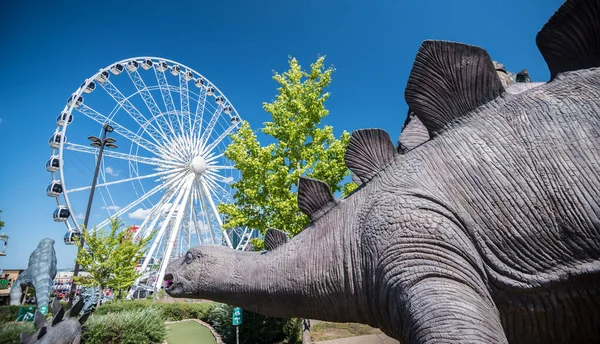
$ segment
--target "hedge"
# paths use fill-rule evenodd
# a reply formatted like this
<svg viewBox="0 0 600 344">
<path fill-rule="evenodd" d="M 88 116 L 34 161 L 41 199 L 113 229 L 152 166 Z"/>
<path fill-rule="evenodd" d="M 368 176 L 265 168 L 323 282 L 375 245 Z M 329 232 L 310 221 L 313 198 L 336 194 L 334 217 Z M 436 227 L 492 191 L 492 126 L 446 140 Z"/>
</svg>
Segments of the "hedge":
<svg viewBox="0 0 600 344">
<path fill-rule="evenodd" d="M 0 344 L 20 344 L 20 333 L 34 333 L 35 329 L 32 322 L 11 322 L 0 325 Z"/>
<path fill-rule="evenodd" d="M 99 307 L 94 313 L 95 315 L 99 315 L 144 309 L 150 307 L 154 307 L 160 311 L 163 320 L 168 321 L 175 321 L 187 319 L 198 319 L 204 321 L 208 321 L 208 316 L 214 304 L 205 302 L 201 303 L 155 303 L 149 300 L 138 300 L 134 301 L 118 301 L 107 303 Z"/>
<path fill-rule="evenodd" d="M 20 306 L 0 306 L 0 325 L 10 322 L 14 322 L 17 318 Z"/>
<path fill-rule="evenodd" d="M 155 309 L 163 321 L 175 321 L 187 319 L 199 319 L 211 325 L 222 337 L 225 343 L 235 343 L 235 329 L 231 322 L 233 306 L 210 302 L 194 303 L 155 303 L 151 300 L 142 300 L 128 301 L 124 300 L 107 303 L 96 309 L 93 317 L 100 316 L 120 314 L 127 312 L 134 312 L 151 308 Z M 291 343 L 296 343 L 300 341 L 301 329 L 299 319 L 282 319 L 262 316 L 248 311 L 244 311 L 244 326 L 240 326 L 240 339 L 243 344 L 249 343 L 254 344 L 282 342 Z"/>
<path fill-rule="evenodd" d="M 265 316 L 248 311 L 243 311 L 243 324 L 239 329 L 240 344 L 264 344 L 279 343 L 283 342 L 293 344 L 300 342 L 301 328 L 299 319 L 283 319 Z M 235 328 L 232 324 L 232 316 L 233 306 L 222 304 L 217 304 L 210 312 L 208 321 L 221 336 L 223 341 L 227 344 L 236 344 L 236 332 Z"/>
<path fill-rule="evenodd" d="M 103 315 L 93 314 L 85 324 L 82 333 L 82 343 L 89 344 L 102 344 L 106 343 L 117 344 L 160 343 L 162 343 L 166 337 L 166 326 L 163 320 L 162 312 L 156 307 L 146 307 L 148 308 L 111 313 Z"/>
</svg>

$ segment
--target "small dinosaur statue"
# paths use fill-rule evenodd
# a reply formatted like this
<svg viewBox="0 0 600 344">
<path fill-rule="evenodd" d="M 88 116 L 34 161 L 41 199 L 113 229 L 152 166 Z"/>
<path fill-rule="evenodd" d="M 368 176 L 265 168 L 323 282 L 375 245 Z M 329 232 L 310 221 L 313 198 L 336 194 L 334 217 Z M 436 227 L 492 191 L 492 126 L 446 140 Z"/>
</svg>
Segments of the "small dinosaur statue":
<svg viewBox="0 0 600 344">
<path fill-rule="evenodd" d="M 82 298 L 71 308 L 65 314 L 64 310 L 56 298 L 51 305 L 53 317 L 51 323 L 47 323 L 45 316 L 36 310 L 34 321 L 36 332 L 32 334 L 21 333 L 20 338 L 21 344 L 79 344 L 81 339 L 81 327 L 87 320 L 91 313 L 87 312 L 77 319 L 78 314 L 81 312 L 84 304 Z"/>
<path fill-rule="evenodd" d="M 46 314 L 52 288 L 53 281 L 57 272 L 56 266 L 57 262 L 54 247 L 55 240 L 48 238 L 44 238 L 39 242 L 37 247 L 30 255 L 28 266 L 18 277 L 13 283 L 10 292 L 10 305 L 19 305 L 22 295 L 23 286 L 31 286 L 35 288 L 36 294 L 36 303 L 39 310 L 44 314 Z"/>
<path fill-rule="evenodd" d="M 278 230 L 268 230 L 265 239 L 266 252 L 240 252 L 220 246 L 199 245 L 190 249 L 185 256 L 172 261 L 166 269 L 167 293 L 173 297 L 202 298 L 227 303 L 269 316 L 309 318 L 339 322 L 360 322 L 376 327 L 405 344 L 462 343 L 600 343 L 600 0 L 567 0 L 537 35 L 537 44 L 550 70 L 551 80 L 542 83 L 516 82 L 504 88 L 487 52 L 479 47 L 444 41 L 424 41 L 418 51 L 404 95 L 411 113 L 396 148 L 386 132 L 377 128 L 353 131 L 344 160 L 361 185 L 351 195 L 336 201 L 325 182 L 301 177 L 298 186 L 298 206 L 311 220 L 310 226 L 290 240 Z"/>
</svg>

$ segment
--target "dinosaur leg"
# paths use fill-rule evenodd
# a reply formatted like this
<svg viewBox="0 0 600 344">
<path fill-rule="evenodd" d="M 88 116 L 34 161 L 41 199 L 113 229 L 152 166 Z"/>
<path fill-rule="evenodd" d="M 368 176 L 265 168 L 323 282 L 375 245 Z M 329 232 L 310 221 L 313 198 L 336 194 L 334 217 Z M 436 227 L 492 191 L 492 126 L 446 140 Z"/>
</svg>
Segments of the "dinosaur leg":
<svg viewBox="0 0 600 344">
<path fill-rule="evenodd" d="M 23 296 L 23 287 L 31 284 L 31 282 L 26 273 L 22 273 L 13 283 L 10 290 L 10 305 L 21 305 L 21 299 Z"/>
<path fill-rule="evenodd" d="M 421 209 L 417 211 L 400 209 L 400 213 L 406 212 L 407 216 L 401 216 L 388 236 L 382 239 L 390 244 L 380 258 L 376 276 L 380 281 L 386 281 L 379 293 L 381 302 L 387 306 L 389 316 L 397 321 L 395 328 L 390 331 L 398 337 L 403 337 L 405 343 L 508 343 L 507 339 L 502 327 L 499 313 L 490 294 L 485 280 L 486 274 L 481 260 L 466 231 L 460 228 L 460 222 L 455 220 L 441 207 L 422 201 Z M 395 233 L 403 233 L 400 237 Z"/>
<path fill-rule="evenodd" d="M 470 287 L 460 282 L 446 278 L 434 277 L 428 277 L 415 284 L 406 297 L 406 314 L 403 325 L 407 330 L 405 334 L 407 343 L 508 343 L 501 325 L 498 312 L 490 301 L 488 296 L 484 296 Z"/>
<path fill-rule="evenodd" d="M 43 315 L 47 314 L 48 305 L 53 281 L 48 276 L 48 274 L 42 273 L 33 280 L 34 285 L 36 293 L 36 303 L 38 308 Z"/>
</svg>

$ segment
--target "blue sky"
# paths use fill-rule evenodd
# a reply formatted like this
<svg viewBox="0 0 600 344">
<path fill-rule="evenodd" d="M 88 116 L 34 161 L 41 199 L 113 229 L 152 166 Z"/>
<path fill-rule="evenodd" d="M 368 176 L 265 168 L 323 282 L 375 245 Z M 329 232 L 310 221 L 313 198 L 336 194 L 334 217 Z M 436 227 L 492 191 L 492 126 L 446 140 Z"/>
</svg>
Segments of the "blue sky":
<svg viewBox="0 0 600 344">
<path fill-rule="evenodd" d="M 234 105 L 240 115 L 256 129 L 269 119 L 260 104 L 273 99 L 277 85 L 271 78 L 273 70 L 285 71 L 289 56 L 294 56 L 306 67 L 320 55 L 327 55 L 326 63 L 336 68 L 330 88 L 331 96 L 327 103 L 330 113 L 325 123 L 334 126 L 336 134 L 368 127 L 384 128 L 395 139 L 398 135 L 407 110 L 403 95 L 408 75 L 420 43 L 426 39 L 443 39 L 481 46 L 514 73 L 526 67 L 535 81 L 546 81 L 549 76 L 546 66 L 535 44 L 535 35 L 560 4 L 560 0 L 496 0 L 492 1 L 470 0 L 441 1 L 437 0 L 401 1 L 250 1 L 128 2 L 107 0 L 99 2 L 41 1 L 36 3 L 11 2 L 5 5 L 0 22 L 2 73 L 0 81 L 0 156 L 2 160 L 0 206 L 6 226 L 4 230 L 10 237 L 7 256 L 0 258 L 0 268 L 25 268 L 30 253 L 43 237 L 55 238 L 59 267 L 71 266 L 76 248 L 62 244 L 65 225 L 51 221 L 56 202 L 44 194 L 51 177 L 43 166 L 51 153 L 47 141 L 56 127 L 55 118 L 63 108 L 66 100 L 84 80 L 100 69 L 122 59 L 139 56 L 157 56 L 178 61 L 198 71 L 219 87 Z M 98 134 L 97 130 L 80 135 Z M 76 204 L 83 211 L 85 204 Z"/>
</svg>

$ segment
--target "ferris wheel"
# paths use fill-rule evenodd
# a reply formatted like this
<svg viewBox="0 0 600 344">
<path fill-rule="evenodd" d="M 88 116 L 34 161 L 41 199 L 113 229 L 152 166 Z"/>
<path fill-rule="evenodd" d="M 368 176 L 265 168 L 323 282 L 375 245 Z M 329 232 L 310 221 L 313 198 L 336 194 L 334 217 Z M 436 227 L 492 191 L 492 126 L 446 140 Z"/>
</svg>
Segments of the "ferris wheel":
<svg viewBox="0 0 600 344">
<path fill-rule="evenodd" d="M 113 63 L 90 77 L 67 99 L 65 107 L 56 119 L 57 126 L 49 141 L 52 153 L 45 166 L 52 176 L 52 180 L 47 189 L 47 195 L 56 199 L 58 205 L 53 215 L 54 221 L 66 223 L 65 243 L 71 245 L 79 238 L 100 148 L 99 137 L 88 135 L 97 133 L 106 138 L 98 165 L 94 199 L 89 214 L 89 231 L 110 227 L 112 218 L 119 218 L 132 227 L 137 239 L 153 236 L 145 257 L 137 265 L 142 275 L 134 285 L 150 291 L 161 288 L 165 269 L 170 259 L 183 255 L 189 248 L 198 244 L 226 245 L 232 248 L 244 250 L 255 231 L 247 227 L 222 231 L 223 218 L 217 208 L 218 204 L 232 202 L 231 183 L 239 178 L 239 173 L 224 155 L 224 151 L 231 141 L 230 135 L 236 131 L 241 120 L 233 105 L 216 86 L 193 69 L 171 60 L 152 57 L 136 57 Z"/>
</svg>

